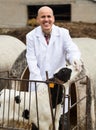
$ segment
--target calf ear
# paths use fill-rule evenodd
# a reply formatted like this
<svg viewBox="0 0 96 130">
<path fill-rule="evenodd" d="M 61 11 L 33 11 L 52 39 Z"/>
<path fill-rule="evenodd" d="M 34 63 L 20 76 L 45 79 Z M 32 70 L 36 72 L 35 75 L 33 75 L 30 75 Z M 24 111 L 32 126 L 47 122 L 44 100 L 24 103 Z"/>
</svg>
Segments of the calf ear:
<svg viewBox="0 0 96 130">
<path fill-rule="evenodd" d="M 20 96 L 15 96 L 15 100 L 18 105 L 21 101 Z"/>
</svg>

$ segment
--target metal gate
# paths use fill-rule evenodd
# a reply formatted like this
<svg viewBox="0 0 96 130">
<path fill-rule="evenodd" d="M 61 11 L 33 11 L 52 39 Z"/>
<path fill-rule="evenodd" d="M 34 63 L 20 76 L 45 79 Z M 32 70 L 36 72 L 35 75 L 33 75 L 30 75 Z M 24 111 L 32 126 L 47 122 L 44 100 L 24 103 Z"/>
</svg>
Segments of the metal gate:
<svg viewBox="0 0 96 130">
<path fill-rule="evenodd" d="M 90 97 L 90 79 L 85 75 L 82 76 L 84 77 L 80 77 L 73 81 L 69 83 L 69 93 L 66 94 L 66 86 L 62 85 L 61 83 L 50 81 L 36 81 L 24 79 L 6 78 L 0 78 L 0 87 L 2 87 L 2 81 L 7 82 L 7 86 L 3 89 L 0 92 L 0 129 L 5 130 L 3 129 L 12 130 L 20 130 L 27 129 L 29 130 L 33 128 L 33 130 L 38 126 L 38 130 L 40 129 L 42 122 L 41 115 L 39 115 L 45 113 L 45 122 L 47 122 L 47 118 L 51 119 L 52 125 L 53 130 L 57 130 L 55 124 L 55 119 L 58 119 L 57 114 L 56 116 L 59 107 L 57 106 L 60 94 L 60 88 L 61 86 L 63 92 L 62 101 L 60 106 L 61 114 L 59 111 L 59 114 L 60 118 L 62 114 L 62 120 L 58 122 L 59 124 L 59 130 L 64 130 L 64 124 L 65 112 L 64 114 L 65 108 L 65 100 L 68 99 L 68 110 L 67 114 L 68 122 L 68 130 L 87 130 L 91 129 L 90 107 L 91 98 Z M 56 107 L 53 109 L 52 97 L 51 93 L 50 88 L 55 88 L 53 87 L 55 84 L 58 85 L 58 89 L 57 94 L 55 97 L 56 99 L 55 103 Z M 17 86 L 24 86 L 25 90 L 28 90 L 28 86 L 31 86 L 33 83 L 35 87 L 35 92 L 27 91 L 18 91 L 16 90 Z M 38 84 L 42 84 L 43 87 L 37 89 Z M 11 87 L 10 86 L 10 85 L 14 86 L 15 90 L 11 89 L 6 89 Z M 81 92 L 82 86 L 84 91 L 82 92 L 84 93 L 82 96 Z M 48 103 L 45 102 L 49 102 L 49 106 L 48 107 Z M 45 84 L 46 90 L 44 87 Z M 44 96 L 47 95 L 47 98 Z M 31 103 L 34 102 L 34 105 Z M 48 99 L 48 101 L 44 100 Z M 48 117 L 49 116 L 51 116 L 51 118 Z M 41 103 L 39 102 L 42 101 Z M 49 110 L 50 107 L 50 112 Z M 51 113 L 46 113 L 49 112 Z M 80 113 L 83 112 L 82 114 Z"/>
</svg>

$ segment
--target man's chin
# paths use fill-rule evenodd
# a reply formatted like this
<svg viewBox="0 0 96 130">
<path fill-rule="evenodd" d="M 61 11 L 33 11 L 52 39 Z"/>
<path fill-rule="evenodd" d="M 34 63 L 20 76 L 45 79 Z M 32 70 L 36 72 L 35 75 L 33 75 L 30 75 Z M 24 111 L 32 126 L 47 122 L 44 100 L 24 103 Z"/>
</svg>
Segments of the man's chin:
<svg viewBox="0 0 96 130">
<path fill-rule="evenodd" d="M 48 28 L 46 29 L 44 29 L 43 32 L 47 34 L 48 34 L 52 31 Z"/>
</svg>

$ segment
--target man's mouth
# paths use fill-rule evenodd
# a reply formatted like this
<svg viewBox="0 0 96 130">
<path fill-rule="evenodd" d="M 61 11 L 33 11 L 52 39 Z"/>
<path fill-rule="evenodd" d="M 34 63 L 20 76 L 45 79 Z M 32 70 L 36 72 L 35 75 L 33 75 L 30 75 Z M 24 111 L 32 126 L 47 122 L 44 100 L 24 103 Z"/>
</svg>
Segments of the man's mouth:
<svg viewBox="0 0 96 130">
<path fill-rule="evenodd" d="M 49 23 L 47 21 L 45 24 L 44 22 L 44 26 L 49 26 Z"/>
</svg>

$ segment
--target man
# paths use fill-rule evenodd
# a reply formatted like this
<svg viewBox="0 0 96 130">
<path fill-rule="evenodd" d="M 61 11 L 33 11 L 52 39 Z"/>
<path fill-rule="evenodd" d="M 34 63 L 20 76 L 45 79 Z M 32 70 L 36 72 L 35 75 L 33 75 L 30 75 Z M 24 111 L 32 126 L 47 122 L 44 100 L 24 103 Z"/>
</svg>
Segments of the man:
<svg viewBox="0 0 96 130">
<path fill-rule="evenodd" d="M 48 71 L 49 78 L 51 78 L 56 70 L 65 66 L 66 66 L 66 60 L 75 67 L 77 68 L 75 69 L 80 69 L 81 65 L 80 57 L 81 55 L 79 50 L 75 44 L 73 42 L 69 34 L 69 32 L 68 30 L 54 25 L 55 20 L 54 15 L 52 9 L 46 6 L 45 6 L 43 7 L 42 7 L 38 10 L 37 21 L 40 26 L 37 27 L 27 34 L 26 38 L 27 50 L 26 56 L 30 73 L 30 79 L 33 80 L 46 80 L 46 73 L 44 72 Z M 49 43 L 46 43 L 45 35 L 48 35 L 49 37 Z"/>
<path fill-rule="evenodd" d="M 44 72 L 48 71 L 48 74 L 49 78 L 53 77 L 54 72 L 59 68 L 65 67 L 66 65 L 66 61 L 67 61 L 71 64 L 77 69 L 80 70 L 82 64 L 80 59 L 81 55 L 81 54 L 78 48 L 73 42 L 71 38 L 68 30 L 64 28 L 60 28 L 60 27 L 54 25 L 55 20 L 53 11 L 50 7 L 46 6 L 42 6 L 38 11 L 37 19 L 37 23 L 40 25 L 34 29 L 26 35 L 27 51 L 26 55 L 29 69 L 30 73 L 30 79 L 33 80 L 41 80 L 45 81 L 46 79 L 46 73 Z M 34 89 L 34 85 L 30 87 L 33 92 Z M 48 37 L 46 42 L 46 36 Z"/>
</svg>

